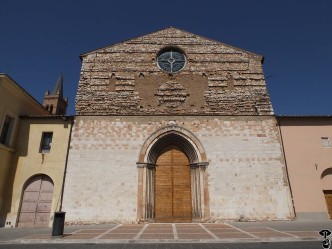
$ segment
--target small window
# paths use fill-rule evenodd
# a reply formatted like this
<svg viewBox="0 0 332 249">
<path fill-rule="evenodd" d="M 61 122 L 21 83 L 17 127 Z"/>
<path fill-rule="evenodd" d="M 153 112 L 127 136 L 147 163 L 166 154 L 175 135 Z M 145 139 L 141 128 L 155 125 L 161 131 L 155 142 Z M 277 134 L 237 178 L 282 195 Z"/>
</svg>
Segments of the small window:
<svg viewBox="0 0 332 249">
<path fill-rule="evenodd" d="M 43 153 L 49 153 L 51 149 L 52 140 L 53 134 L 52 132 L 43 132 L 41 140 L 40 152 Z"/>
<path fill-rule="evenodd" d="M 323 147 L 328 148 L 330 148 L 331 147 L 330 142 L 328 137 L 321 137 L 321 139 Z"/>
<path fill-rule="evenodd" d="M 7 115 L 6 116 L 2 127 L 0 139 L 0 143 L 4 144 L 8 146 L 10 144 L 11 134 L 13 129 L 14 123 L 14 118 L 11 117 Z"/>
</svg>

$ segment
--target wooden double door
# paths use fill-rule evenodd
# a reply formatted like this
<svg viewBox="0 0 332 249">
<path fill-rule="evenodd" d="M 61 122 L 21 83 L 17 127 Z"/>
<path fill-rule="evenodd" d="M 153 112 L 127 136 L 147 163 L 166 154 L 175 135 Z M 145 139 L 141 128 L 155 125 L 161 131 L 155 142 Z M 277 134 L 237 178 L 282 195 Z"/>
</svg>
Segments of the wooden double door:
<svg viewBox="0 0 332 249">
<path fill-rule="evenodd" d="M 192 222 L 192 210 L 191 187 L 191 181 L 189 161 L 186 155 L 176 146 L 169 146 L 161 153 L 156 162 L 155 181 L 155 218 L 156 222 Z"/>
<path fill-rule="evenodd" d="M 325 198 L 328 211 L 329 217 L 331 220 L 332 218 L 332 190 L 324 190 L 324 194 Z"/>
<path fill-rule="evenodd" d="M 39 175 L 34 177 L 28 181 L 24 190 L 18 224 L 19 227 L 28 226 L 42 226 L 47 227 L 49 224 L 54 186 L 52 180 L 48 176 L 44 175 Z"/>
</svg>

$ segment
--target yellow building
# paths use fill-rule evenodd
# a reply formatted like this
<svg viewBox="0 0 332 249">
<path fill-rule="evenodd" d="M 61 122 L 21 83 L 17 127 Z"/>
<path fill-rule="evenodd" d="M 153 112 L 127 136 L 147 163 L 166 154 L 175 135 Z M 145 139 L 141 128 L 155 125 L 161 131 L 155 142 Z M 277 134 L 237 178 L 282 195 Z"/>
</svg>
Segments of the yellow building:
<svg viewBox="0 0 332 249">
<path fill-rule="evenodd" d="M 7 196 L 8 203 L 7 204 L 6 227 L 19 226 L 51 226 L 54 211 L 60 210 L 64 175 L 68 149 L 72 118 L 65 116 L 28 116 L 21 118 L 21 124 L 19 130 L 20 142 L 14 157 L 15 165 L 9 176 L 13 184 L 7 188 L 11 190 Z"/>
<path fill-rule="evenodd" d="M 3 225 L 5 219 L 3 211 L 4 201 L 4 196 L 6 192 L 5 188 L 9 171 L 12 165 L 12 160 L 17 148 L 16 147 L 21 138 L 17 136 L 20 120 L 19 116 L 26 115 L 48 115 L 48 113 L 43 106 L 23 89 L 11 78 L 7 74 L 0 73 L 0 145 L 0 226 Z"/>
<path fill-rule="evenodd" d="M 62 97 L 63 79 L 62 75 L 56 82 L 54 92 L 47 94 L 48 99 L 52 98 L 54 110 L 52 114 L 30 95 L 6 74 L 0 74 L 0 192 L 0 226 L 12 227 L 17 226 L 50 226 L 53 212 L 61 208 L 61 199 L 67 154 L 72 121 L 72 117 L 64 116 L 68 101 Z"/>
</svg>

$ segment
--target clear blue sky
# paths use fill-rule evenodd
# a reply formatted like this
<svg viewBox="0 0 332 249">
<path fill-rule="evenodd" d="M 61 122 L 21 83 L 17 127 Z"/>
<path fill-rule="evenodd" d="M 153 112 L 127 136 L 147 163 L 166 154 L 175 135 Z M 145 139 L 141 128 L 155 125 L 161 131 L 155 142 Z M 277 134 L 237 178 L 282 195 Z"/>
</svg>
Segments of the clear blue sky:
<svg viewBox="0 0 332 249">
<path fill-rule="evenodd" d="M 57 79 L 62 71 L 64 75 L 64 94 L 69 97 L 69 114 L 74 114 L 75 99 L 81 64 L 79 54 L 172 26 L 256 53 L 263 55 L 265 59 L 263 68 L 275 113 L 279 115 L 332 114 L 332 0 L 272 0 L 238 0 L 226 1 L 220 0 L 188 1 L 174 0 L 162 1 L 142 0 L 138 1 L 80 0 L 59 0 L 55 1 L 35 0 L 26 1 L 2 0 L 0 6 L 1 10 L 0 19 L 1 36 L 0 41 L 0 72 L 8 74 L 41 103 L 46 89 L 52 90 Z"/>
</svg>

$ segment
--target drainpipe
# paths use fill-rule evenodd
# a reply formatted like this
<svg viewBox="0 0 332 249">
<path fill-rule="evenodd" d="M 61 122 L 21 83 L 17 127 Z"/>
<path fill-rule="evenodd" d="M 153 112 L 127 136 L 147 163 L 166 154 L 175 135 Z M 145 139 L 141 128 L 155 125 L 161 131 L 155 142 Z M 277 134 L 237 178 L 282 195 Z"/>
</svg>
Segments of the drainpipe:
<svg viewBox="0 0 332 249">
<path fill-rule="evenodd" d="M 296 218 L 296 214 L 294 202 L 292 190 L 289 178 L 288 167 L 285 152 L 284 147 L 283 138 L 281 130 L 281 120 L 280 120 L 276 117 L 275 117 L 277 121 L 278 129 L 280 136 L 282 148 L 283 157 L 284 157 L 286 171 L 286 175 L 290 192 L 292 202 L 292 206 L 294 214 L 294 218 Z"/>
<path fill-rule="evenodd" d="M 67 170 L 68 161 L 70 145 L 72 132 L 73 127 L 74 123 L 74 116 L 70 116 L 67 118 L 69 118 L 71 122 L 70 121 L 71 128 L 70 126 L 69 140 L 68 138 L 67 152 L 66 156 L 64 172 L 63 177 L 63 179 L 61 193 L 60 204 L 59 211 L 62 211 L 63 196 L 64 192 L 65 181 Z"/>
</svg>

